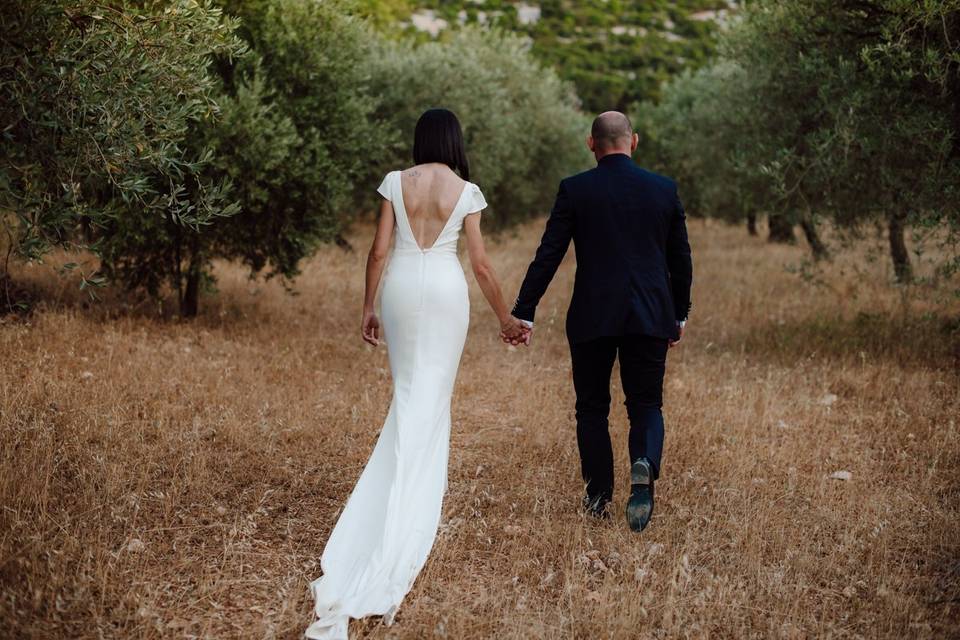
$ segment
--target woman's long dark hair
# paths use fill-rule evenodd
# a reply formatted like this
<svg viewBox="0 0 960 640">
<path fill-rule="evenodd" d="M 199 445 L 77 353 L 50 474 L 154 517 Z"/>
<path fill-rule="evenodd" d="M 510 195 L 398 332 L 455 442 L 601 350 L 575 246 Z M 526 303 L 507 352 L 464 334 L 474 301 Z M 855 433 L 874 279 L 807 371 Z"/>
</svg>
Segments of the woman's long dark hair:
<svg viewBox="0 0 960 640">
<path fill-rule="evenodd" d="M 458 173 L 462 179 L 469 181 L 469 164 L 466 154 L 462 129 L 459 121 L 452 111 L 440 108 L 426 110 L 420 117 L 415 128 L 413 154 L 414 164 L 420 164 L 434 162 L 445 164 Z"/>
</svg>

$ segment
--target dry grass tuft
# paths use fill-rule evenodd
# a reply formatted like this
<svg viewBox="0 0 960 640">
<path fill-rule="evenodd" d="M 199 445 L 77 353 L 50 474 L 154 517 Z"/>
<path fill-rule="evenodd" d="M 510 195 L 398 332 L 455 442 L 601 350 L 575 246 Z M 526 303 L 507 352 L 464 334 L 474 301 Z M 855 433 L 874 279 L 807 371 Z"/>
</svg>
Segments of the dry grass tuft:
<svg viewBox="0 0 960 640">
<path fill-rule="evenodd" d="M 960 407 L 958 307 L 944 287 L 892 288 L 885 262 L 866 260 L 868 246 L 834 263 L 817 286 L 783 270 L 802 259 L 803 249 L 769 245 L 726 226 L 692 222 L 696 277 L 690 334 L 669 358 L 666 391 L 667 442 L 654 522 L 644 535 L 632 535 L 622 518 L 627 478 L 626 417 L 619 403 L 611 416 L 619 481 L 614 522 L 586 522 L 576 511 L 581 491 L 573 423 L 569 360 L 562 327 L 574 266 L 565 265 L 541 306 L 532 348 L 515 350 L 499 344 L 493 319 L 472 281 L 473 321 L 455 392 L 450 480 L 440 535 L 429 560 L 391 628 L 372 620 L 351 624 L 356 637 L 377 638 L 941 637 L 960 634 Z M 46 283 L 52 303 L 24 319 L 7 317 L 0 324 L 0 636 L 13 638 L 298 637 L 311 618 L 307 581 L 316 576 L 323 543 L 375 442 L 391 393 L 385 351 L 367 348 L 358 337 L 363 255 L 329 248 L 309 263 L 292 298 L 278 285 L 249 282 L 235 266 L 220 267 L 221 295 L 207 300 L 203 317 L 185 323 L 111 303 L 87 309 L 63 285 L 20 272 L 22 281 Z M 494 245 L 492 255 L 511 296 L 539 238 L 539 222 Z M 371 230 L 360 229 L 353 241 L 365 248 Z"/>
</svg>

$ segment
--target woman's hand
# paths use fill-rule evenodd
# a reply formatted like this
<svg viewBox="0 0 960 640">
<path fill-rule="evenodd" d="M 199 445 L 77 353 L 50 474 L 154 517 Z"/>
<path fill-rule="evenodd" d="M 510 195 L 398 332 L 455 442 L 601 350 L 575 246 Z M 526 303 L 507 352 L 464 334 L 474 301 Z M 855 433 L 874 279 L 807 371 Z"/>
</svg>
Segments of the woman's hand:
<svg viewBox="0 0 960 640">
<path fill-rule="evenodd" d="M 501 320 L 500 325 L 501 325 L 500 336 L 503 341 L 507 343 L 515 346 L 522 343 L 529 344 L 528 337 L 531 331 L 529 327 L 517 318 L 510 315 Z"/>
<path fill-rule="evenodd" d="M 374 346 L 378 346 L 380 335 L 380 322 L 373 310 L 365 310 L 363 314 L 362 325 L 362 336 L 364 341 Z"/>
</svg>

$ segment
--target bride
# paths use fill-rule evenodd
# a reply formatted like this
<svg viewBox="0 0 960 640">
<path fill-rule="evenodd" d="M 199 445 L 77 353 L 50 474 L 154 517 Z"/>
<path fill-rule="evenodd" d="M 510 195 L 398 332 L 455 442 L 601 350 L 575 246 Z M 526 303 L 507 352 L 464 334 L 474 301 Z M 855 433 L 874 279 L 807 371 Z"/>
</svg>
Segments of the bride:
<svg viewBox="0 0 960 640">
<path fill-rule="evenodd" d="M 501 336 L 516 342 L 524 340 L 529 329 L 511 316 L 484 247 L 478 213 L 488 205 L 477 185 L 469 181 L 469 167 L 460 123 L 450 110 L 431 109 L 422 114 L 415 128 L 412 168 L 388 173 L 377 190 L 383 196 L 378 227 L 367 261 L 362 328 L 363 340 L 375 346 L 385 339 L 394 387 L 392 402 L 375 447 L 330 536 L 321 557 L 322 576 L 310 583 L 317 619 L 304 633 L 310 639 L 346 639 L 349 619 L 380 614 L 388 626 L 426 560 L 436 536 L 447 485 L 451 397 L 469 322 L 468 288 L 456 249 L 460 230 L 465 229 L 469 258 L 480 288 L 499 319 Z M 381 321 L 374 312 L 374 300 L 382 275 Z"/>
</svg>

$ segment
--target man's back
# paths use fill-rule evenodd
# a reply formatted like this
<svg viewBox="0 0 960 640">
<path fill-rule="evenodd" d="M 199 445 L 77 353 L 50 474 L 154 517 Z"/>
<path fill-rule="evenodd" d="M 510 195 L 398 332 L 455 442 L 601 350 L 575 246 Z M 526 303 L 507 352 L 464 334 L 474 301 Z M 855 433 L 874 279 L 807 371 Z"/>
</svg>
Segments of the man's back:
<svg viewBox="0 0 960 640">
<path fill-rule="evenodd" d="M 571 342 L 583 342 L 597 337 L 636 334 L 672 339 L 677 337 L 676 320 L 685 318 L 690 305 L 691 262 L 683 209 L 677 196 L 675 183 L 671 180 L 638 167 L 626 154 L 614 153 L 600 158 L 597 167 L 563 180 L 540 247 L 519 295 L 515 311 L 518 317 L 532 320 L 534 309 L 572 238 L 576 248 L 577 270 L 573 295 L 567 317 L 567 334 Z"/>
</svg>

